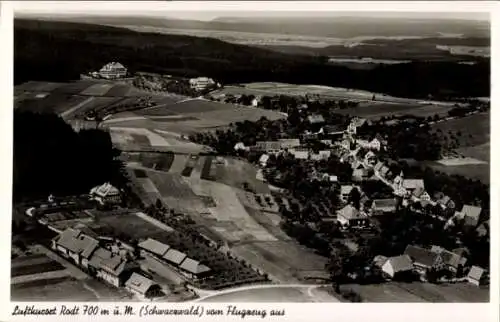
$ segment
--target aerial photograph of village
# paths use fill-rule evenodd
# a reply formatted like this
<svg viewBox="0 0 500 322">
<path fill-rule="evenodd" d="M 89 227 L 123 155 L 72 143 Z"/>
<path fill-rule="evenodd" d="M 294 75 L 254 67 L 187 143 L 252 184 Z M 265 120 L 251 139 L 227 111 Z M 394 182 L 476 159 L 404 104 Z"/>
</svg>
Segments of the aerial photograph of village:
<svg viewBox="0 0 500 322">
<path fill-rule="evenodd" d="M 422 14 L 406 12 L 395 14 L 346 13 L 226 12 L 119 12 L 45 10 L 20 4 L 14 18 L 14 140 L 11 267 L 11 301 L 236 302 L 489 302 L 490 242 L 490 25 L 488 14 Z"/>
</svg>

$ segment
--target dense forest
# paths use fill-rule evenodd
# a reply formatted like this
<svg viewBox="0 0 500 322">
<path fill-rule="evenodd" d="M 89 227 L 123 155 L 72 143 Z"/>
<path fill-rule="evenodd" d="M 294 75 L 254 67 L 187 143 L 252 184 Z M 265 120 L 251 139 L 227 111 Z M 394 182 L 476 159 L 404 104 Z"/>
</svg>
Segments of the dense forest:
<svg viewBox="0 0 500 322">
<path fill-rule="evenodd" d="M 16 20 L 14 26 L 14 75 L 15 85 L 30 80 L 65 81 L 79 78 L 80 73 L 96 70 L 109 61 L 120 61 L 133 71 L 145 71 L 172 74 L 182 76 L 194 76 L 203 75 L 212 77 L 223 83 L 238 83 L 258 81 L 275 81 L 302 84 L 313 84 L 363 89 L 385 93 L 398 96 L 426 98 L 430 95 L 436 98 L 455 96 L 489 96 L 490 70 L 489 61 L 485 60 L 474 65 L 457 64 L 452 62 L 415 62 L 404 64 L 382 66 L 369 70 L 358 70 L 327 64 L 325 57 L 315 57 L 307 55 L 291 55 L 248 46 L 231 44 L 214 39 L 185 36 L 134 32 L 126 29 L 94 25 L 30 20 Z"/>
<path fill-rule="evenodd" d="M 109 181 L 114 182 L 121 180 L 120 169 L 120 163 L 114 159 L 117 151 L 113 150 L 111 139 L 109 133 L 93 129 L 76 132 L 60 118 L 53 114 L 40 114 L 14 111 L 14 160 L 13 197 L 14 201 L 20 201 L 28 199 L 46 198 L 49 194 L 66 195 L 88 193 L 91 187 Z"/>
</svg>

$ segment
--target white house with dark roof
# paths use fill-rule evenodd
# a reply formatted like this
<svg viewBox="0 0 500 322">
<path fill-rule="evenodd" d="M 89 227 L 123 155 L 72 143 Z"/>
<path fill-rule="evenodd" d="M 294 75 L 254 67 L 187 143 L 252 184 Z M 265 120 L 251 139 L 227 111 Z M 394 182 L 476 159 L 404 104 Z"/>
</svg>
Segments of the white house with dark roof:
<svg viewBox="0 0 500 322">
<path fill-rule="evenodd" d="M 413 264 L 411 258 L 407 255 L 398 255 L 400 256 L 389 257 L 381 267 L 383 274 L 393 279 L 405 274 L 411 273 L 413 269 Z"/>
<path fill-rule="evenodd" d="M 482 268 L 478 266 L 472 266 L 466 278 L 468 282 L 477 286 L 481 285 L 485 282 L 486 278 L 486 271 Z"/>
<path fill-rule="evenodd" d="M 100 186 L 97 186 L 91 189 L 90 194 L 91 199 L 95 200 L 102 204 L 116 204 L 121 202 L 121 195 L 119 190 L 108 182 Z"/>
<path fill-rule="evenodd" d="M 125 283 L 125 288 L 129 291 L 135 295 L 140 299 L 148 299 L 152 298 L 156 295 L 161 292 L 161 287 L 156 283 L 150 279 L 140 274 L 134 272 L 130 277 Z"/>
<path fill-rule="evenodd" d="M 368 223 L 368 216 L 363 212 L 357 209 L 353 205 L 348 205 L 343 208 L 337 212 L 337 220 L 341 226 L 345 228 L 358 227 L 365 227 Z"/>
<path fill-rule="evenodd" d="M 211 274 L 211 269 L 208 267 L 195 260 L 188 257 L 189 258 L 185 258 L 179 267 L 182 273 L 189 278 L 194 279 L 202 278 L 207 276 Z"/>
<path fill-rule="evenodd" d="M 121 63 L 117 62 L 110 62 L 102 67 L 97 74 L 101 77 L 107 79 L 115 79 L 124 78 L 127 74 L 127 70 Z"/>
</svg>

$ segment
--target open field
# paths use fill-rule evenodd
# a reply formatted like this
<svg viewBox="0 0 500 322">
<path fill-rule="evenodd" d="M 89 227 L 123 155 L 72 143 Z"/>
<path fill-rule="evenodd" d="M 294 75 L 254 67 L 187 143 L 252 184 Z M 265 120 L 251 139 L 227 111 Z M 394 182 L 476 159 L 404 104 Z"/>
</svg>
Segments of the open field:
<svg viewBox="0 0 500 322">
<path fill-rule="evenodd" d="M 81 95 L 98 96 L 102 96 L 106 94 L 114 85 L 111 83 L 98 83 L 90 86 L 80 92 Z"/>
<path fill-rule="evenodd" d="M 60 93 L 76 95 L 81 93 L 98 82 L 91 80 L 80 80 L 82 81 L 77 81 L 69 83 L 66 83 L 61 86 L 58 87 L 53 90 L 52 93 Z"/>
<path fill-rule="evenodd" d="M 490 164 L 459 165 L 461 166 L 447 166 L 440 164 L 436 162 L 424 162 L 425 165 L 430 167 L 436 171 L 439 171 L 451 175 L 460 175 L 468 178 L 480 180 L 482 182 L 486 184 L 490 184 Z"/>
<path fill-rule="evenodd" d="M 489 302 L 489 291 L 485 288 L 480 288 L 470 284 L 466 283 L 449 284 L 437 285 L 429 283 L 419 283 L 421 282 L 407 283 L 392 282 L 383 284 L 367 285 L 345 285 L 341 288 L 356 290 L 365 302 L 459 302 Z"/>
<path fill-rule="evenodd" d="M 110 301 L 124 299 L 129 299 L 130 295 L 121 289 L 117 289 L 100 282 L 91 279 L 85 280 L 78 280 L 68 277 L 30 282 L 15 285 L 11 285 L 11 299 L 15 301 L 66 301 L 69 299 L 76 302 L 87 302 L 107 300 Z"/>
<path fill-rule="evenodd" d="M 50 94 L 42 98 L 27 99 L 20 102 L 18 102 L 18 106 L 17 108 L 23 111 L 29 111 L 39 113 L 54 113 L 59 114 L 71 109 L 73 107 L 88 100 L 88 97 L 77 95 L 66 94 L 60 93 L 50 93 Z"/>
<path fill-rule="evenodd" d="M 135 214 L 126 214 L 128 215 L 107 216 L 99 219 L 99 223 L 104 224 L 111 227 L 116 231 L 124 234 L 136 239 L 145 238 L 155 234 L 165 233 L 165 231 L 159 227 L 141 218 Z"/>
<path fill-rule="evenodd" d="M 248 183 L 251 189 L 258 193 L 269 193 L 269 188 L 267 184 L 261 181 L 256 178 L 257 170 L 255 166 L 243 160 L 232 158 L 223 158 L 225 164 L 216 165 L 215 180 L 233 187 L 242 189 L 244 182 Z"/>
<path fill-rule="evenodd" d="M 394 116 L 411 115 L 418 117 L 425 117 L 437 115 L 442 116 L 447 116 L 447 112 L 452 108 L 449 106 L 412 103 L 392 103 L 378 102 L 370 102 L 362 103 L 357 107 L 337 110 L 336 112 L 340 114 L 363 117 L 371 119 L 377 119 L 385 116 L 396 115 Z"/>
<path fill-rule="evenodd" d="M 458 152 L 463 155 L 469 157 L 484 161 L 488 163 L 490 162 L 490 142 L 482 144 L 479 145 L 466 147 L 457 149 Z"/>
<path fill-rule="evenodd" d="M 461 136 L 460 141 L 463 142 L 461 146 L 473 146 L 482 144 L 490 141 L 490 112 L 486 113 L 482 113 L 443 122 L 436 123 L 432 126 L 434 130 L 441 130 L 444 134 L 449 131 L 456 132 L 461 132 Z"/>
</svg>

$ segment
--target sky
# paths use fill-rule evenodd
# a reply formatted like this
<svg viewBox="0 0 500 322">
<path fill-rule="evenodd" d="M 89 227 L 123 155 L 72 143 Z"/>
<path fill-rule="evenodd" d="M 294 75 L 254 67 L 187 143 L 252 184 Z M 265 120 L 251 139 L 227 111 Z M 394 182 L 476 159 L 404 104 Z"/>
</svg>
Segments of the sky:
<svg viewBox="0 0 500 322">
<path fill-rule="evenodd" d="M 341 16 L 364 17 L 432 18 L 462 19 L 473 20 L 489 20 L 487 3 L 459 1 L 450 6 L 450 2 L 433 1 L 424 3 L 392 2 L 386 2 L 386 5 L 372 2 L 307 2 L 303 1 L 283 2 L 265 2 L 235 1 L 219 2 L 203 1 L 194 3 L 190 1 L 123 1 L 118 7 L 116 1 L 12 1 L 12 5 L 16 14 L 58 14 L 121 15 L 150 16 L 183 19 L 208 21 L 218 17 L 313 17 L 336 17 Z M 388 8 L 395 11 L 388 12 Z"/>
</svg>

